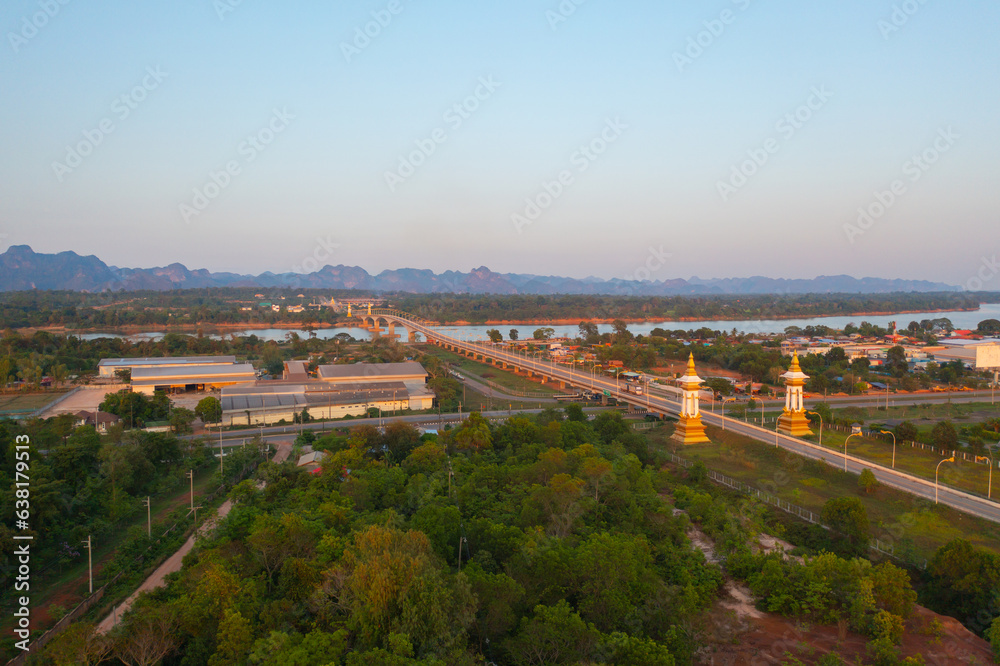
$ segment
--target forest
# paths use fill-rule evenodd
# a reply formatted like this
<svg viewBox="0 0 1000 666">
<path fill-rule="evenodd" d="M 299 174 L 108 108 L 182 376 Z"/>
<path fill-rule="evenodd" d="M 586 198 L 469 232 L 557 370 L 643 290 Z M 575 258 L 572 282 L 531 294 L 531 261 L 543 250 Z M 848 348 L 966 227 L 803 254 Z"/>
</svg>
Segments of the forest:
<svg viewBox="0 0 1000 666">
<path fill-rule="evenodd" d="M 663 465 L 662 453 L 617 413 L 606 412 L 589 421 L 577 405 L 494 424 L 473 413 L 456 428 L 422 435 L 408 424 L 358 428 L 300 440 L 328 453 L 319 474 L 267 463 L 229 492 L 236 506 L 211 537 L 202 541 L 167 587 L 142 597 L 120 627 L 105 637 L 93 635 L 93 625 L 79 621 L 50 644 L 38 664 L 144 663 L 149 664 L 346 664 L 350 665 L 573 664 L 671 665 L 695 662 L 711 622 L 711 610 L 728 575 L 747 584 L 760 608 L 804 622 L 840 624 L 868 640 L 866 664 L 922 664 L 897 648 L 918 597 L 939 612 L 954 615 L 999 642 L 1000 557 L 956 540 L 941 549 L 925 572 L 866 559 L 867 519 L 855 502 L 832 500 L 823 516 L 837 531 L 820 533 L 794 560 L 752 546 L 767 523 L 765 507 L 710 486 L 698 465 L 682 473 Z M 687 535 L 695 523 L 714 540 L 719 563 L 710 563 Z M 819 662 L 827 666 L 848 663 L 832 653 Z"/>
</svg>

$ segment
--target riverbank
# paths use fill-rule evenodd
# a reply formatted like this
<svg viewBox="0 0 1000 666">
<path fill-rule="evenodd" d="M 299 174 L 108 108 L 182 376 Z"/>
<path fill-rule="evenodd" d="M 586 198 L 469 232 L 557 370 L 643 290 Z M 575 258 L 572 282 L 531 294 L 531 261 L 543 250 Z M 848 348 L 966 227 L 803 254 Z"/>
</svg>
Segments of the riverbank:
<svg viewBox="0 0 1000 666">
<path fill-rule="evenodd" d="M 199 332 L 208 333 L 280 329 L 289 329 L 305 331 L 363 327 L 361 319 L 355 317 L 331 323 L 308 323 L 292 320 L 281 320 L 273 322 L 218 323 L 208 322 L 165 326 L 149 325 L 130 325 L 111 327 L 72 328 L 63 326 L 27 327 L 12 330 L 29 336 L 38 331 L 61 335 L 87 334 L 105 332 L 127 335 L 147 332 L 153 330 L 169 333 L 189 334 Z M 674 323 L 688 324 L 749 321 L 744 317 L 735 316 L 721 317 L 677 317 L 665 320 L 662 315 L 643 317 L 570 317 L 538 319 L 490 319 L 480 322 L 473 322 L 462 319 L 435 322 L 442 326 L 571 326 L 578 325 L 581 321 L 596 324 L 610 324 L 618 320 L 631 324 Z M 943 314 L 962 312 L 980 312 L 982 307 L 977 308 L 926 310 L 869 311 L 845 313 L 809 314 L 796 314 L 750 319 L 758 321 L 769 321 L 818 320 L 826 318 L 848 318 Z"/>
</svg>

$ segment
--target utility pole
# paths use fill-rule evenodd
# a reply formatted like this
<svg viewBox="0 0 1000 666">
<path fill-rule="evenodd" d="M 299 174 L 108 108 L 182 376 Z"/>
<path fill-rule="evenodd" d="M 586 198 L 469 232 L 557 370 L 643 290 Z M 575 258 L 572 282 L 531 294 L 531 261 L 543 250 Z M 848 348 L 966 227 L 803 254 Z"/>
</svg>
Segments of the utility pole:
<svg viewBox="0 0 1000 666">
<path fill-rule="evenodd" d="M 151 507 L 150 498 L 148 495 L 143 502 L 147 509 L 147 537 L 151 539 Z"/>
<path fill-rule="evenodd" d="M 193 499 L 193 470 L 189 470 L 187 475 L 190 480 L 190 506 L 193 511 L 194 506 Z"/>
<path fill-rule="evenodd" d="M 92 562 L 92 537 L 88 534 L 87 540 L 83 542 L 88 551 L 88 560 L 89 582 L 89 593 L 92 594 L 93 592 L 93 585 Z"/>
</svg>

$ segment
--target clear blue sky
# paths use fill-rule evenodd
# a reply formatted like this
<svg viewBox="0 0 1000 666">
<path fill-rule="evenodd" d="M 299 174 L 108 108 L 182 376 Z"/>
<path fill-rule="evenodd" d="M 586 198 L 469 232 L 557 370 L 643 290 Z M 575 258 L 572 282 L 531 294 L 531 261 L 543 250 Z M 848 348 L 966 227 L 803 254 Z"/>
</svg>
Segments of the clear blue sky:
<svg viewBox="0 0 1000 666">
<path fill-rule="evenodd" d="M 844 0 L 834 3 L 726 0 L 699 3 L 585 0 L 564 18 L 558 0 L 484 2 L 419 0 L 279 3 L 260 0 L 50 1 L 7 0 L 0 7 L 0 147 L 0 231 L 3 244 L 29 244 L 37 251 L 75 250 L 120 266 L 150 267 L 177 261 L 214 270 L 283 272 L 320 263 L 359 265 L 372 272 L 399 267 L 465 270 L 485 264 L 496 271 L 607 277 L 635 276 L 654 250 L 671 255 L 649 277 L 812 277 L 820 274 L 920 278 L 963 284 L 998 250 L 1000 108 L 1000 5 L 994 1 Z M 858 207 L 879 211 L 875 192 L 889 190 L 896 179 L 899 195 L 866 229 L 858 225 Z M 750 151 L 768 158 L 745 182 L 729 179 Z M 398 164 L 418 147 L 436 146 L 411 175 Z M 515 224 L 511 215 L 531 213 L 526 198 L 549 206 L 530 224 Z M 355 36 L 379 16 L 385 24 L 367 44 Z M 556 181 L 563 170 L 567 185 L 549 203 L 543 183 Z M 942 149 L 926 169 L 906 163 L 913 155 Z M 210 179 L 230 162 L 239 171 L 217 189 Z M 479 92 L 480 98 L 463 117 L 450 109 Z M 577 151 L 591 142 L 604 152 L 591 160 Z M 195 190 L 215 196 L 198 211 Z M 778 125 L 797 110 L 805 122 Z"/>
</svg>

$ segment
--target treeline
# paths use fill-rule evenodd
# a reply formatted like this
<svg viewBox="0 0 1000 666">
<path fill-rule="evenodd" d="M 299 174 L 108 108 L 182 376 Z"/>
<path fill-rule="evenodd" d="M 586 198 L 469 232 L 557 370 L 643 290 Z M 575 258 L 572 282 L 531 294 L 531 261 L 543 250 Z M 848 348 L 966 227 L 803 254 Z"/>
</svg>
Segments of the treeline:
<svg viewBox="0 0 1000 666">
<path fill-rule="evenodd" d="M 460 321 L 483 323 L 492 320 L 540 320 L 641 319 L 650 320 L 713 319 L 732 320 L 847 315 L 870 312 L 895 312 L 976 309 L 981 302 L 1000 302 L 1000 293 L 975 294 L 949 292 L 941 293 L 733 295 L 636 297 L 588 295 L 527 295 L 385 294 L 390 305 L 441 323 Z M 115 328 L 125 326 L 153 326 L 296 323 L 305 326 L 345 322 L 345 316 L 328 308 L 309 309 L 301 313 L 276 312 L 258 305 L 263 301 L 285 306 L 346 297 L 365 297 L 362 292 L 314 289 L 208 288 L 167 291 L 106 292 L 98 294 L 61 291 L 0 292 L 0 328 L 60 326 L 79 329 Z"/>
<path fill-rule="evenodd" d="M 433 321 L 483 323 L 490 321 L 541 320 L 642 319 L 646 320 L 713 319 L 733 320 L 846 315 L 862 313 L 977 309 L 980 302 L 1000 302 L 1000 294 L 975 294 L 947 292 L 939 293 L 750 295 L 632 297 L 588 295 L 520 295 L 514 296 L 442 294 L 424 295 L 410 294 L 393 296 L 392 301 L 395 306 Z"/>
</svg>

